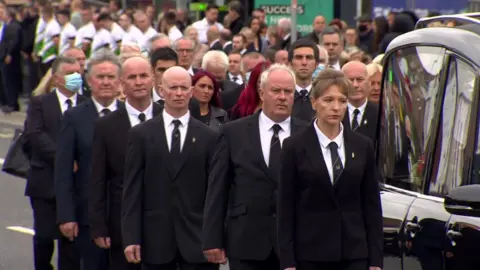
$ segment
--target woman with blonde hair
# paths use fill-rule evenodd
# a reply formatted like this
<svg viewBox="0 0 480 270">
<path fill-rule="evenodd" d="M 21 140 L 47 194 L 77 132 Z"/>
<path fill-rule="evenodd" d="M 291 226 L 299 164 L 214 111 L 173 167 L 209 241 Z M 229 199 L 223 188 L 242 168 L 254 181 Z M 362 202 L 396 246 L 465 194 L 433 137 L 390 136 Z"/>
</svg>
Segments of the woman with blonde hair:
<svg viewBox="0 0 480 270">
<path fill-rule="evenodd" d="M 32 93 L 32 96 L 38 96 L 52 92 L 53 88 L 52 72 L 51 69 L 49 69 Z"/>
<path fill-rule="evenodd" d="M 369 80 L 370 84 L 370 95 L 368 98 L 368 100 L 377 104 L 378 104 L 380 100 L 381 88 L 381 84 L 383 68 L 380 64 L 375 63 L 371 63 L 367 65 L 367 79 Z"/>
</svg>

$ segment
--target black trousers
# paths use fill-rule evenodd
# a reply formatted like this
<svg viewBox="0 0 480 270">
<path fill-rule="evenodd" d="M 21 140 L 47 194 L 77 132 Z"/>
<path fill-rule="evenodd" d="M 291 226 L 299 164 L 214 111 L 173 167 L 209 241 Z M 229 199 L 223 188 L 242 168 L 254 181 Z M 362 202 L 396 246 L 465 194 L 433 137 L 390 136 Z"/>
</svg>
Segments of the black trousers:
<svg viewBox="0 0 480 270">
<path fill-rule="evenodd" d="M 171 262 L 166 264 L 142 264 L 142 270 L 218 270 L 219 268 L 219 264 L 207 263 L 190 263 L 184 260 L 181 255 L 179 251 L 177 251 L 177 255 L 174 261 Z"/>
<path fill-rule="evenodd" d="M 38 199 L 30 198 L 31 205 L 33 210 L 33 215 L 35 235 L 33 237 L 33 246 L 35 270 L 53 270 L 54 268 L 51 263 L 55 245 L 55 239 L 58 239 L 58 270 L 80 270 L 80 262 L 76 252 L 74 243 L 69 241 L 66 237 L 61 236 L 56 221 L 56 203 L 54 199 Z"/>
<path fill-rule="evenodd" d="M 267 259 L 259 261 L 249 260 L 240 260 L 232 258 L 229 258 L 229 262 L 230 270 L 279 270 L 280 268 L 279 264 L 279 260 L 277 256 L 273 250 L 272 251 Z"/>
<path fill-rule="evenodd" d="M 301 261 L 297 263 L 296 270 L 368 270 L 369 266 L 367 260 L 347 260 L 349 261 L 333 262 L 319 262 Z"/>
<path fill-rule="evenodd" d="M 15 110 L 18 111 L 20 107 L 18 101 L 19 95 L 23 88 L 22 84 L 23 78 L 21 64 L 22 63 L 20 59 L 12 59 L 12 62 L 9 64 L 1 63 L 0 66 L 2 76 L 3 90 L 3 96 L 5 99 L 5 104 Z"/>
</svg>

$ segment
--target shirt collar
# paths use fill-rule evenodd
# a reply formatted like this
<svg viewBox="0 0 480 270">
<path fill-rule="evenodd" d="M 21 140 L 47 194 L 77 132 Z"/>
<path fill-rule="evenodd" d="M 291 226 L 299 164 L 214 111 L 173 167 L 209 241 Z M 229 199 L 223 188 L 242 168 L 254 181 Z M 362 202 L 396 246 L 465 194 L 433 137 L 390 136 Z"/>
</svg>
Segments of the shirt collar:
<svg viewBox="0 0 480 270">
<path fill-rule="evenodd" d="M 152 98 L 154 102 L 156 102 L 160 100 L 163 100 L 163 98 L 159 96 L 155 88 L 153 88 L 152 91 Z"/>
<path fill-rule="evenodd" d="M 167 113 L 165 109 L 164 109 L 162 113 L 164 121 L 165 124 L 170 125 L 171 125 L 173 120 L 176 119 L 180 120 L 182 126 L 187 126 L 188 122 L 190 118 L 190 113 L 188 110 L 186 114 L 179 118 L 176 118 Z"/>
<path fill-rule="evenodd" d="M 76 93 L 71 97 L 70 98 L 66 96 L 57 89 L 56 88 L 55 92 L 57 96 L 57 97 L 59 100 L 61 105 L 64 105 L 69 98 L 72 102 L 75 102 L 77 97 L 77 95 Z"/>
<path fill-rule="evenodd" d="M 328 148 L 329 144 L 333 141 L 334 142 L 338 145 L 338 148 L 341 148 L 343 145 L 343 132 L 344 130 L 343 125 L 340 121 L 340 133 L 332 140 L 327 137 L 318 127 L 316 123 L 317 122 L 316 118 L 314 122 L 313 120 L 313 123 L 317 136 L 319 139 L 321 146 L 325 148 Z"/>
<path fill-rule="evenodd" d="M 300 87 L 301 86 L 296 85 L 296 90 L 299 92 L 302 90 L 306 89 L 309 93 L 312 87 L 312 84 L 310 84 L 310 85 L 304 88 Z"/>
<path fill-rule="evenodd" d="M 102 113 L 100 112 L 104 109 L 108 109 L 112 112 L 116 110 L 117 108 L 117 102 L 116 98 L 108 107 L 105 107 L 95 100 L 96 99 L 92 97 L 92 100 L 96 108 L 98 113 Z"/>
<path fill-rule="evenodd" d="M 192 76 L 194 76 L 194 72 L 192 66 L 190 66 L 188 70 L 188 73 Z"/>
<path fill-rule="evenodd" d="M 276 124 L 280 125 L 280 126 L 284 132 L 288 132 L 290 131 L 290 127 L 291 117 L 289 117 L 283 121 L 278 123 L 269 118 L 263 111 L 261 112 L 260 113 L 259 119 L 260 127 L 263 129 L 269 131 L 271 130 L 273 125 Z"/>
<path fill-rule="evenodd" d="M 366 99 L 364 103 L 364 104 L 359 107 L 358 108 L 354 106 L 350 103 L 347 104 L 349 112 L 353 112 L 356 108 L 357 109 L 359 110 L 361 115 L 363 115 L 365 111 L 366 105 L 367 107 L 368 100 Z"/>
<path fill-rule="evenodd" d="M 151 115 L 152 114 L 152 110 L 153 108 L 152 103 L 142 112 L 139 111 L 129 104 L 128 99 L 127 100 L 125 103 L 125 107 L 128 114 L 134 117 L 138 118 L 138 116 L 142 113 L 143 113 L 147 116 Z"/>
<path fill-rule="evenodd" d="M 286 41 L 289 37 L 290 39 L 291 34 L 287 34 L 284 38 L 283 40 Z"/>
</svg>

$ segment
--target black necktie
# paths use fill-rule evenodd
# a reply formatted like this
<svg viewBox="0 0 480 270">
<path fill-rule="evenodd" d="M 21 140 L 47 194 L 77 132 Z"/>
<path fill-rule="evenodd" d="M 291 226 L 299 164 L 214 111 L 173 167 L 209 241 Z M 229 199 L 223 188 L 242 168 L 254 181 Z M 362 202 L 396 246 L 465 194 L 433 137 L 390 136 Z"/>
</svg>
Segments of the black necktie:
<svg viewBox="0 0 480 270">
<path fill-rule="evenodd" d="M 358 116 L 360 112 L 358 109 L 355 109 L 353 113 L 352 126 L 352 130 L 355 131 L 359 126 L 358 119 L 357 121 L 358 117 Z"/>
<path fill-rule="evenodd" d="M 239 77 L 235 76 L 232 78 L 233 82 L 237 83 L 238 78 Z"/>
<path fill-rule="evenodd" d="M 176 119 L 175 119 L 171 122 L 174 124 L 174 128 L 172 132 L 171 139 L 171 148 L 170 152 L 172 157 L 174 158 L 178 158 L 180 156 L 181 150 L 181 136 L 179 128 L 181 124 L 180 120 Z"/>
<path fill-rule="evenodd" d="M 146 118 L 146 115 L 144 113 L 140 113 L 138 116 L 138 120 L 139 119 L 141 123 L 145 122 Z"/>
<path fill-rule="evenodd" d="M 68 99 L 64 102 L 67 104 L 67 110 L 72 108 L 73 106 L 72 100 Z"/>
<path fill-rule="evenodd" d="M 102 116 L 104 116 L 108 115 L 111 111 L 110 109 L 106 108 L 105 108 L 101 110 Z"/>
<path fill-rule="evenodd" d="M 157 101 L 157 105 L 158 104 L 163 107 L 162 108 L 164 107 L 164 100 L 161 99 Z"/>
<path fill-rule="evenodd" d="M 279 131 L 282 130 L 281 126 L 278 124 L 274 124 L 271 129 L 272 129 L 274 133 L 271 138 L 270 148 L 269 163 L 269 168 L 273 170 L 276 173 L 280 172 L 279 171 L 280 163 L 281 145 L 279 137 Z"/>
<path fill-rule="evenodd" d="M 300 95 L 303 100 L 303 101 L 307 101 L 308 99 L 308 94 L 309 94 L 308 90 L 304 89 L 303 88 L 300 92 Z"/>
<path fill-rule="evenodd" d="M 333 174 L 333 183 L 335 183 L 337 181 L 341 174 L 343 170 L 343 165 L 338 153 L 338 145 L 334 142 L 333 141 L 328 145 L 330 149 L 332 166 Z"/>
</svg>

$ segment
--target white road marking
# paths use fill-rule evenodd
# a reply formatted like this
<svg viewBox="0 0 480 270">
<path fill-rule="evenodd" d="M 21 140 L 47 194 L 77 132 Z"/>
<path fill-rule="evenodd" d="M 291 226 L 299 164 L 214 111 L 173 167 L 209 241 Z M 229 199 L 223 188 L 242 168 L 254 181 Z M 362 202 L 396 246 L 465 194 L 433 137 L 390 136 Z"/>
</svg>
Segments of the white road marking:
<svg viewBox="0 0 480 270">
<path fill-rule="evenodd" d="M 25 227 L 19 226 L 8 226 L 10 227 L 6 227 L 6 229 L 17 232 L 33 236 L 35 233 L 35 231 L 31 229 Z"/>
<path fill-rule="evenodd" d="M 0 158 L 0 166 L 3 165 L 5 160 L 2 158 Z"/>
<path fill-rule="evenodd" d="M 14 133 L 0 133 L 0 138 L 3 139 L 12 139 L 14 137 Z"/>
</svg>

